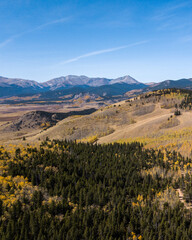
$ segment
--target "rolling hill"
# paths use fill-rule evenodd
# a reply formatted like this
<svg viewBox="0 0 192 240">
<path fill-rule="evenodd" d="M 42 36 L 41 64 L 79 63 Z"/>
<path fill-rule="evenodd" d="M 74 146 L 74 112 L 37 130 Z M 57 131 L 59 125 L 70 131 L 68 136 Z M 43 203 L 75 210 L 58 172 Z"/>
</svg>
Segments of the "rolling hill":
<svg viewBox="0 0 192 240">
<path fill-rule="evenodd" d="M 147 147 L 157 148 L 161 146 L 162 148 L 173 149 L 179 151 L 184 155 L 190 155 L 192 147 L 192 113 L 191 109 L 192 99 L 192 92 L 188 90 L 162 90 L 144 94 L 134 99 L 123 101 L 101 109 L 87 116 L 80 116 L 76 118 L 68 118 L 59 122 L 54 126 L 38 134 L 30 140 L 44 139 L 48 137 L 52 139 L 64 139 L 85 141 L 92 142 L 97 141 L 98 143 L 127 142 L 140 141 Z M 180 111 L 181 115 L 175 115 L 176 110 Z"/>
<path fill-rule="evenodd" d="M 97 110 L 95 109 L 85 109 L 87 110 L 77 111 L 72 111 L 65 113 L 55 112 L 57 113 L 42 111 L 32 111 L 25 114 L 18 119 L 7 125 L 4 129 L 5 132 L 12 132 L 24 130 L 28 129 L 40 129 L 44 128 L 45 129 L 54 125 L 58 122 L 68 117 L 76 115 L 87 115 L 92 113 Z"/>
<path fill-rule="evenodd" d="M 81 112 L 74 112 L 74 114 L 59 114 L 65 117 L 57 117 L 56 121 L 52 122 L 52 117 L 53 113 L 49 113 L 41 112 L 40 117 L 37 111 L 34 117 L 32 111 L 11 122 L 5 123 L 0 126 L 0 139 L 7 142 L 16 141 L 20 142 L 25 135 L 27 142 L 31 143 L 45 140 L 46 138 L 63 140 L 64 139 L 81 141 L 86 142 L 95 142 L 102 143 L 121 142 L 119 143 L 139 141 L 143 143 L 145 147 L 151 148 L 164 148 L 181 152 L 184 156 L 190 156 L 192 148 L 192 90 L 170 89 L 164 89 L 145 93 L 131 99 L 129 99 L 100 108 L 94 112 L 88 112 L 88 116 Z M 55 112 L 54 115 L 60 115 Z"/>
</svg>

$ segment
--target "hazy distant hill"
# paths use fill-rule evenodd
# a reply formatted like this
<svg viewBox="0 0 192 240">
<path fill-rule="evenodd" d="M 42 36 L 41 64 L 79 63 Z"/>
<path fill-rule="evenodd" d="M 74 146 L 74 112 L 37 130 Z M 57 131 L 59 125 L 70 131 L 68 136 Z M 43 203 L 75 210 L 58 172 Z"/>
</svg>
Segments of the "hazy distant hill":
<svg viewBox="0 0 192 240">
<path fill-rule="evenodd" d="M 155 90 L 157 90 L 169 88 L 187 88 L 192 89 L 192 78 L 188 79 L 184 79 L 176 80 L 168 80 L 158 83 L 154 84 L 150 86 L 150 89 Z"/>
</svg>

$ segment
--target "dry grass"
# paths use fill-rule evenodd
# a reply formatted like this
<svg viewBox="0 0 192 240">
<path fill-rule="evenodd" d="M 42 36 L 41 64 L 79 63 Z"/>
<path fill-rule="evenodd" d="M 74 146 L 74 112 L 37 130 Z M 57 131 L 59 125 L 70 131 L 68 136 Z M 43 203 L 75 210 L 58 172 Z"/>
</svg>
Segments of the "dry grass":
<svg viewBox="0 0 192 240">
<path fill-rule="evenodd" d="M 177 117 L 174 116 L 173 118 L 171 114 L 171 117 L 170 117 L 161 124 L 159 128 L 162 129 L 171 128 L 179 125 L 180 123 L 180 122 Z"/>
<path fill-rule="evenodd" d="M 136 141 L 138 141 L 144 144 L 145 148 L 163 149 L 167 149 L 171 151 L 175 150 L 178 151 L 184 156 L 192 157 L 192 127 L 190 128 L 185 128 L 178 130 L 173 131 L 173 130 L 166 131 L 149 134 L 145 136 L 141 137 L 140 137 L 121 139 L 116 142 L 122 143 L 126 142 L 128 143 Z"/>
<path fill-rule="evenodd" d="M 140 116 L 145 115 L 151 113 L 155 110 L 155 105 L 153 104 L 154 105 L 142 106 L 137 106 L 135 112 L 134 110 L 133 115 Z"/>
<path fill-rule="evenodd" d="M 124 101 L 102 108 L 96 112 L 88 116 L 84 116 L 76 118 L 69 118 L 64 120 L 60 122 L 55 126 L 47 130 L 42 132 L 31 138 L 32 141 L 40 139 L 45 139 L 46 137 L 59 139 L 81 140 L 85 141 L 89 141 L 93 136 L 97 136 L 98 140 L 98 143 L 106 143 L 116 141 L 129 141 L 129 139 L 134 140 L 143 137 L 146 141 L 146 134 L 151 133 L 158 132 L 161 124 L 166 121 L 170 117 L 172 109 L 162 109 L 161 106 L 162 103 L 160 98 L 153 96 L 153 97 L 144 99 L 136 98 L 128 101 Z M 172 125 L 176 126 L 175 121 Z M 170 101 L 174 101 L 171 98 Z"/>
</svg>

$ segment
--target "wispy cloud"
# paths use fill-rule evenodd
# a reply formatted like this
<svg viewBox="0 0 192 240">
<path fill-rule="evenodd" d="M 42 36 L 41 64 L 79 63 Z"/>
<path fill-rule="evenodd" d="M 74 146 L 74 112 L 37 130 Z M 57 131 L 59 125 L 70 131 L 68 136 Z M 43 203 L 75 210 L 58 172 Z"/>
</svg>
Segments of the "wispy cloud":
<svg viewBox="0 0 192 240">
<path fill-rule="evenodd" d="M 12 36 L 2 42 L 0 42 L 0 48 L 4 47 L 5 46 L 16 39 L 20 37 L 29 33 L 31 33 L 35 31 L 39 30 L 51 25 L 67 22 L 70 18 L 71 17 L 67 17 L 65 18 L 58 19 L 45 23 L 40 25 L 34 28 L 30 29 L 26 31 Z"/>
<path fill-rule="evenodd" d="M 67 22 L 70 18 L 71 17 L 65 17 L 67 18 L 63 18 L 48 22 L 44 24 L 38 26 L 32 29 L 25 32 L 24 34 L 32 32 L 37 30 L 42 29 L 45 27 L 47 27 L 47 26 L 56 24 L 61 23 Z"/>
<path fill-rule="evenodd" d="M 97 55 L 102 55 L 100 54 L 108 53 L 116 51 L 127 48 L 132 47 L 139 45 L 145 44 L 146 43 L 150 41 L 145 40 L 147 41 L 142 41 L 133 43 L 128 45 L 121 46 L 113 48 L 105 49 L 91 52 L 78 56 L 77 57 L 66 60 L 59 63 L 61 65 L 67 64 L 73 62 L 75 62 L 81 59 L 86 58 Z"/>
<path fill-rule="evenodd" d="M 165 6 L 162 8 L 158 9 L 158 11 L 156 11 L 151 19 L 152 21 L 157 23 L 158 25 L 157 30 L 171 30 L 171 31 L 188 27 L 188 26 L 190 22 L 191 16 L 187 13 L 184 14 L 183 11 L 184 11 L 192 5 L 190 1 L 184 1 L 184 2 L 176 4 L 173 1 L 172 6 L 170 3 Z"/>
<path fill-rule="evenodd" d="M 10 43 L 10 42 L 14 40 L 14 37 L 10 37 L 12 38 L 7 39 L 4 41 L 0 43 L 0 48 L 4 47 L 5 46 Z"/>
<path fill-rule="evenodd" d="M 157 12 L 156 13 L 153 17 L 152 19 L 155 20 L 159 21 L 164 20 L 170 19 L 174 17 L 176 15 L 176 11 L 181 10 L 179 9 L 185 8 L 189 6 L 190 2 L 184 2 L 182 3 L 170 6 L 165 7 Z"/>
</svg>

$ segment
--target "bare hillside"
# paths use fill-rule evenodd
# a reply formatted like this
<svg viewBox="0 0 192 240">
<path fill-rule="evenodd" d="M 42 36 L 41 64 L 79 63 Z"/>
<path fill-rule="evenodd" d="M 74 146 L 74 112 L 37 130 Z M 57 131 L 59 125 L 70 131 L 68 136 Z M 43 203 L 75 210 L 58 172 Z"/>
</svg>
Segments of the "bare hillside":
<svg viewBox="0 0 192 240">
<path fill-rule="evenodd" d="M 19 117 L 18 117 L 11 122 L 12 121 L 7 121 L 3 122 L 0 126 L 0 140 L 5 140 L 21 139 L 21 138 L 29 136 L 38 134 L 40 132 L 44 131 L 49 128 L 53 126 L 60 121 L 70 116 L 85 115 L 93 113 L 97 109 L 92 108 L 79 111 L 59 112 L 36 111 L 31 111 L 24 114 Z"/>
</svg>

